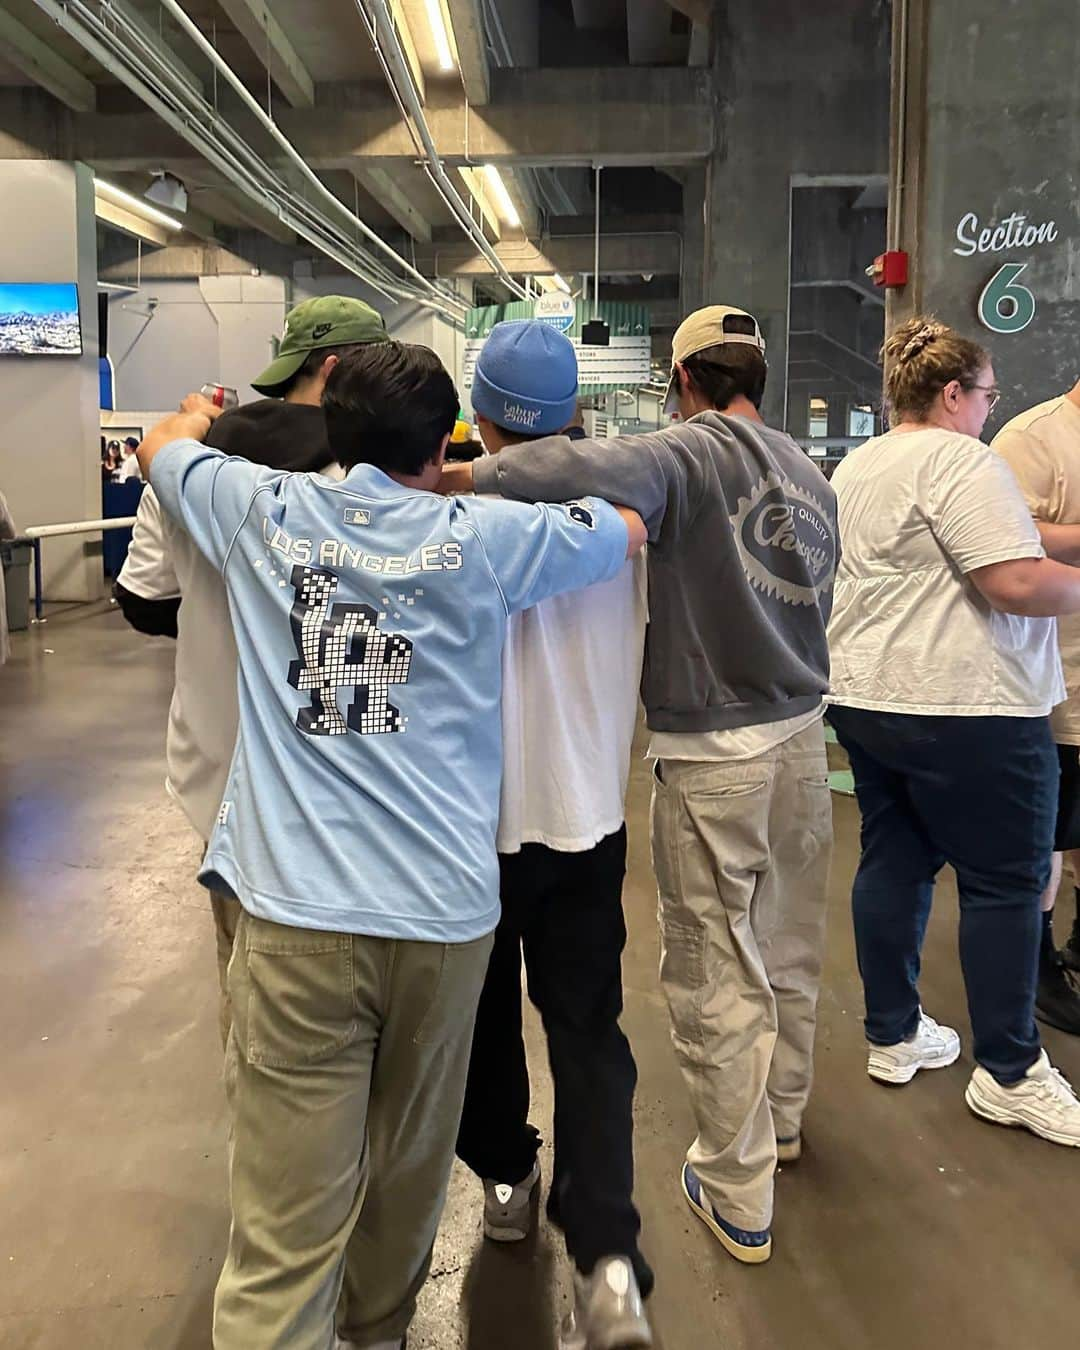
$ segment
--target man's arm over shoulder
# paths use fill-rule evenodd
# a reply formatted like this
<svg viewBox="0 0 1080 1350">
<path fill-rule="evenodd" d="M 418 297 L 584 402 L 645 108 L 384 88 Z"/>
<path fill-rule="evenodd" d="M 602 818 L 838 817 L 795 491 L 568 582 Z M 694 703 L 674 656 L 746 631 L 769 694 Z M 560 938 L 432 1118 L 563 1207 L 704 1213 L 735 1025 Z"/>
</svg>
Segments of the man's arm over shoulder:
<svg viewBox="0 0 1080 1350">
<path fill-rule="evenodd" d="M 154 457 L 151 468 L 151 483 L 166 513 L 188 532 L 196 546 L 214 567 L 223 571 L 233 543 L 246 517 L 256 490 L 281 476 L 276 472 L 237 458 L 230 458 L 195 441 L 178 439 L 163 447 Z"/>
<path fill-rule="evenodd" d="M 703 482 L 702 455 L 706 433 L 688 424 L 653 433 L 602 440 L 573 440 L 561 435 L 505 449 L 495 456 L 472 462 L 474 490 L 526 501 L 559 501 L 585 494 L 624 504 L 644 518 L 650 540 L 656 541 L 662 530 L 671 536 L 679 532 L 699 500 Z"/>
<path fill-rule="evenodd" d="M 458 506 L 467 524 L 476 533 L 509 613 L 530 607 L 551 596 L 612 578 L 645 540 L 645 526 L 634 511 L 618 510 L 602 500 L 587 499 L 555 505 L 529 505 L 489 500 L 462 501 Z"/>
</svg>

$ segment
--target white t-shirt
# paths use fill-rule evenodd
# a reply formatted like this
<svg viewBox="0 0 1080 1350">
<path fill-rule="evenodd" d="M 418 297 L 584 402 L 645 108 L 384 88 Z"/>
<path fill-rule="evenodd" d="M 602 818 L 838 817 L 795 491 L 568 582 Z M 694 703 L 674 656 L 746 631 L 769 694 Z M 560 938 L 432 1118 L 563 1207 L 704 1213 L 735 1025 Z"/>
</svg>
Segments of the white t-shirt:
<svg viewBox="0 0 1080 1350">
<path fill-rule="evenodd" d="M 118 581 L 128 590 L 146 600 L 183 596 L 178 618 L 174 691 L 169 709 L 166 745 L 166 786 L 204 842 L 209 839 L 218 814 L 235 745 L 238 725 L 237 654 L 225 589 L 220 575 L 196 548 L 189 535 L 166 516 L 149 484 L 140 499 L 131 545 Z"/>
<path fill-rule="evenodd" d="M 997 613 L 965 576 L 972 570 L 1006 560 L 1045 556 L 1034 521 L 1012 474 L 1003 460 L 974 438 L 936 428 L 915 432 L 893 432 L 866 442 L 840 464 L 831 482 L 837 494 L 841 550 L 829 636 L 832 669 L 831 702 L 847 706 L 910 714 L 977 716 L 1043 716 L 1065 696 L 1054 621 Z"/>
<path fill-rule="evenodd" d="M 116 474 L 116 481 L 123 482 L 133 478 L 141 481 L 142 477 L 136 454 L 132 453 L 123 460 Z"/>
<path fill-rule="evenodd" d="M 1005 458 L 1015 474 L 1029 509 L 1036 519 L 1054 524 L 1080 525 L 1080 406 L 1064 396 L 1037 406 L 1013 418 L 996 436 L 991 447 Z M 1057 620 L 1058 637 L 1066 687 L 1066 699 L 1052 714 L 1051 724 L 1055 740 L 1060 744 L 1080 745 L 1080 615 L 1067 615 Z"/>
<path fill-rule="evenodd" d="M 499 853 L 517 853 L 523 843 L 539 843 L 562 852 L 579 852 L 592 848 L 624 823 L 624 802 L 636 716 L 647 612 L 645 560 L 642 555 L 630 561 L 614 579 L 548 600 L 512 618 L 504 648 L 502 717 L 504 761 L 497 846 Z"/>
<path fill-rule="evenodd" d="M 808 729 L 823 718 L 826 707 L 822 704 L 810 712 L 775 722 L 732 728 L 727 730 L 692 733 L 655 732 L 651 734 L 646 757 L 662 760 L 733 763 L 746 761 L 766 754 Z"/>
<path fill-rule="evenodd" d="M 169 710 L 166 743 L 166 789 L 182 809 L 204 842 L 209 840 L 218 815 L 235 746 L 239 721 L 236 646 L 223 578 L 196 547 L 188 533 L 164 513 L 152 488 L 148 484 L 141 496 L 128 555 L 118 580 L 125 588 L 143 599 L 156 600 L 181 597 L 175 660 L 175 686 Z M 340 482 L 344 475 L 338 465 L 327 467 L 325 476 Z"/>
</svg>

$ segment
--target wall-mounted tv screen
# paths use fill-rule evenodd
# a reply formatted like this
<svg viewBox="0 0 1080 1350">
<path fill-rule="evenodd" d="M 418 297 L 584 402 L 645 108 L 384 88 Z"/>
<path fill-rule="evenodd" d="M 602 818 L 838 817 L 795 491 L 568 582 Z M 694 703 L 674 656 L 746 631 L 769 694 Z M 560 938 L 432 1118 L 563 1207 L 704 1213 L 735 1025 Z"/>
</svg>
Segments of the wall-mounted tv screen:
<svg viewBox="0 0 1080 1350">
<path fill-rule="evenodd" d="M 80 355 L 82 351 L 77 284 L 72 283 L 0 283 L 0 355 L 49 356 Z"/>
</svg>

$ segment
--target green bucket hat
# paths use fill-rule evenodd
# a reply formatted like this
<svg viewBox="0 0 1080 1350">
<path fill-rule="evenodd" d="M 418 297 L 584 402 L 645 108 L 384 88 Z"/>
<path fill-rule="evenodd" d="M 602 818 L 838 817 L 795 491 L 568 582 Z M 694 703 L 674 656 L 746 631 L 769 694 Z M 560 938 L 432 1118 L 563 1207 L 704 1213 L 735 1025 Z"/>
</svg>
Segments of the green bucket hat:
<svg viewBox="0 0 1080 1350">
<path fill-rule="evenodd" d="M 271 396 L 298 371 L 309 353 L 316 350 L 346 345 L 384 342 L 389 339 L 382 316 L 366 303 L 348 297 L 332 295 L 309 299 L 294 307 L 286 317 L 285 329 L 276 359 L 250 384 L 261 394 Z"/>
</svg>

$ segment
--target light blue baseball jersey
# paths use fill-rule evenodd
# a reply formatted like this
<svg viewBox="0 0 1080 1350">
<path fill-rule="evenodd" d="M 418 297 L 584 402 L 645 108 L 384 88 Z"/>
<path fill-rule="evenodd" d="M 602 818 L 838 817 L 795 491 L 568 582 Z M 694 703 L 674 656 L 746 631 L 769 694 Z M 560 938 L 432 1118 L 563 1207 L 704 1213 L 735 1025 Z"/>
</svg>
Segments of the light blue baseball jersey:
<svg viewBox="0 0 1080 1350">
<path fill-rule="evenodd" d="M 284 474 L 215 452 L 191 440 L 165 446 L 152 463 L 151 482 L 165 510 L 180 523 L 225 580 L 239 656 L 239 734 L 226 791 L 199 880 L 229 888 L 252 914 L 287 925 L 424 941 L 465 942 L 491 932 L 500 916 L 495 845 L 501 771 L 501 651 L 509 615 L 551 595 L 610 578 L 624 563 L 628 531 L 614 508 L 598 500 L 543 507 L 477 498 L 446 498 L 404 487 L 370 465 L 356 466 L 340 484 L 318 475 Z"/>
</svg>

